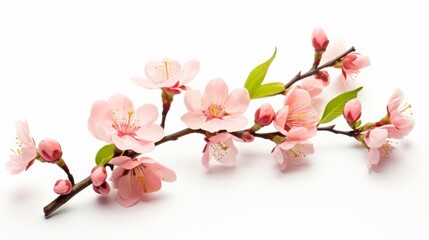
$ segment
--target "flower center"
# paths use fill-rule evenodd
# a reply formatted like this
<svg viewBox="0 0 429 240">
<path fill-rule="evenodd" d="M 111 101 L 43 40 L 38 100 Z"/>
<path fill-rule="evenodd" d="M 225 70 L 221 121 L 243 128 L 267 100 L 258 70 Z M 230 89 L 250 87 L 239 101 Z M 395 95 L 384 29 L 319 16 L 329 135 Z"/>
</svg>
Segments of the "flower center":
<svg viewBox="0 0 429 240">
<path fill-rule="evenodd" d="M 119 137 L 125 136 L 126 135 L 135 136 L 135 132 L 140 128 L 138 125 L 139 119 L 134 117 L 134 112 L 132 111 L 122 111 L 122 115 L 121 116 L 118 110 L 117 111 L 112 113 L 112 125 L 118 132 Z"/>
<path fill-rule="evenodd" d="M 412 113 L 412 108 L 411 104 L 406 103 L 404 104 L 398 109 L 400 113 L 401 113 L 408 118 L 411 119 L 413 114 Z"/>
<path fill-rule="evenodd" d="M 22 155 L 23 151 L 23 147 L 24 147 L 22 143 L 22 142 L 19 141 L 18 138 L 16 138 L 15 147 L 10 150 L 12 153 L 14 155 L 18 157 Z"/>
<path fill-rule="evenodd" d="M 213 156 L 214 157 L 215 157 L 217 161 L 220 161 L 226 156 L 228 148 L 229 148 L 228 145 L 223 142 L 217 142 L 219 143 L 213 144 L 210 146 L 211 152 Z"/>
<path fill-rule="evenodd" d="M 289 150 L 288 150 L 290 154 L 293 158 L 302 158 L 306 157 L 307 154 L 303 152 L 301 148 L 304 146 L 301 144 L 295 144 L 295 146 Z"/>
<path fill-rule="evenodd" d="M 224 110 L 223 106 L 221 105 L 215 104 L 211 104 L 208 108 L 204 113 L 205 116 L 210 120 L 214 118 L 219 118 L 221 119 L 222 117 L 227 115 L 227 114 Z"/>
<path fill-rule="evenodd" d="M 159 62 L 158 66 L 154 68 L 159 72 L 161 79 L 160 77 L 160 82 L 164 82 L 168 80 L 171 76 L 171 62 L 167 61 L 161 61 L 163 62 Z"/>
</svg>

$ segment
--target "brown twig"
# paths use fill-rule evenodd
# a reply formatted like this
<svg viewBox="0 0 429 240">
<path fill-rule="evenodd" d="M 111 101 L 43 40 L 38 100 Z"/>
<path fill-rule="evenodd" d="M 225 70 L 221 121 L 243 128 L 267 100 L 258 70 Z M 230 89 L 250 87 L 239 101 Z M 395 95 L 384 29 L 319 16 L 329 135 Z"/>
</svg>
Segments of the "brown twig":
<svg viewBox="0 0 429 240">
<path fill-rule="evenodd" d="M 327 67 L 329 67 L 333 66 L 336 62 L 344 57 L 348 54 L 355 51 L 355 49 L 356 48 L 352 47 L 340 55 L 335 58 L 316 68 L 312 67 L 310 70 L 303 74 L 300 72 L 286 84 L 284 85 L 285 89 L 289 88 L 290 87 L 298 81 L 318 73 L 321 70 Z"/>
</svg>

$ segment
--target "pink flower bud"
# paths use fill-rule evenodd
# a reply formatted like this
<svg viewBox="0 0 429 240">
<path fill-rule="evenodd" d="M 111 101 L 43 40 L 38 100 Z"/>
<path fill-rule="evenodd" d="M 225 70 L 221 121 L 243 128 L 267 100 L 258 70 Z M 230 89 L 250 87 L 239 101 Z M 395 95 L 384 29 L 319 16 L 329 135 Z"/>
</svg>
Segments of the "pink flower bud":
<svg viewBox="0 0 429 240">
<path fill-rule="evenodd" d="M 103 195 L 108 195 L 110 192 L 110 186 L 106 181 L 101 184 L 102 185 L 97 186 L 93 185 L 93 190 L 97 193 Z"/>
<path fill-rule="evenodd" d="M 72 190 L 72 186 L 71 182 L 67 179 L 62 180 L 61 178 L 59 181 L 58 179 L 54 186 L 54 192 L 61 195 L 65 195 L 69 194 Z"/>
<path fill-rule="evenodd" d="M 312 44 L 315 50 L 320 51 L 325 51 L 329 43 L 329 41 L 326 34 L 322 28 L 317 28 L 313 31 L 312 38 Z"/>
<path fill-rule="evenodd" d="M 360 118 L 361 114 L 361 108 L 362 110 L 361 102 L 357 99 L 353 99 L 349 101 L 348 101 L 344 108 L 343 115 L 347 122 L 351 123 L 355 123 Z"/>
<path fill-rule="evenodd" d="M 40 142 L 38 146 L 38 150 L 42 159 L 48 162 L 53 162 L 57 161 L 61 158 L 62 154 L 61 146 L 60 145 L 56 140 L 50 139 L 45 139 L 41 141 Z"/>
<path fill-rule="evenodd" d="M 316 79 L 318 79 L 322 81 L 324 87 L 327 87 L 329 85 L 330 81 L 330 77 L 327 71 L 320 71 L 319 73 L 314 75 Z"/>
<path fill-rule="evenodd" d="M 92 169 L 90 177 L 93 184 L 93 185 L 98 187 L 98 186 L 102 185 L 105 181 L 107 177 L 107 173 L 105 168 L 104 167 L 96 166 Z"/>
<path fill-rule="evenodd" d="M 259 108 L 257 110 L 255 113 L 255 122 L 263 126 L 267 126 L 267 125 L 271 124 L 275 117 L 275 113 L 274 110 L 270 104 L 266 103 Z"/>
</svg>

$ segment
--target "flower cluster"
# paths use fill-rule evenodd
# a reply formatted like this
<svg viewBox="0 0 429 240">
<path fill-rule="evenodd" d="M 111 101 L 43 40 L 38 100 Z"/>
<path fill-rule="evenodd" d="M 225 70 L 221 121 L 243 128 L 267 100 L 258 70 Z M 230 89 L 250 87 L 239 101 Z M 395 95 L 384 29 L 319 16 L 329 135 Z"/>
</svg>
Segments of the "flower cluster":
<svg viewBox="0 0 429 240">
<path fill-rule="evenodd" d="M 214 159 L 219 164 L 226 166 L 235 166 L 237 160 L 238 150 L 234 143 L 248 144 L 254 142 L 255 138 L 265 139 L 273 143 L 271 153 L 279 169 L 284 172 L 291 168 L 300 166 L 306 162 L 306 157 L 316 151 L 311 140 L 319 131 L 326 131 L 350 137 L 359 142 L 368 153 L 367 164 L 369 171 L 379 171 L 382 162 L 388 160 L 393 148 L 391 143 L 408 135 L 414 127 L 411 111 L 411 105 L 404 103 L 404 93 L 399 89 L 394 92 L 387 105 L 387 113 L 377 121 L 362 123 L 361 117 L 363 107 L 357 96 L 362 87 L 341 93 L 328 101 L 323 112 L 318 110 L 313 103 L 323 97 L 323 91 L 331 84 L 331 76 L 327 70 L 341 69 L 338 75 L 342 82 L 355 80 L 360 70 L 370 65 L 369 57 L 356 52 L 353 47 L 323 62 L 323 57 L 337 50 L 332 48 L 324 29 L 318 28 L 313 31 L 311 42 L 314 50 L 313 63 L 309 71 L 305 73 L 300 72 L 288 82 L 277 82 L 263 83 L 269 67 L 276 55 L 277 49 L 270 59 L 254 68 L 250 73 L 243 87 L 231 90 L 223 79 L 217 78 L 210 80 L 203 91 L 189 87 L 190 83 L 197 75 L 201 66 L 197 60 L 190 60 L 183 65 L 174 60 L 151 61 L 146 64 L 144 77 L 132 77 L 133 82 L 147 89 L 157 89 L 161 91 L 162 110 L 160 123 L 157 122 L 159 115 L 157 106 L 150 104 L 144 104 L 136 108 L 131 100 L 123 94 L 116 94 L 105 100 L 98 100 L 92 106 L 88 121 L 88 129 L 95 138 L 105 143 L 95 155 L 95 165 L 89 173 L 89 177 L 77 183 L 65 162 L 60 144 L 53 139 L 43 139 L 37 146 L 32 138 L 26 121 L 18 121 L 16 126 L 17 138 L 17 149 L 13 150 L 9 162 L 5 165 L 12 175 L 28 169 L 37 160 L 43 163 L 54 163 L 66 173 L 68 179 L 58 179 L 54 186 L 54 192 L 60 196 L 44 208 L 46 217 L 90 184 L 95 192 L 102 195 L 109 195 L 112 187 L 116 190 L 116 199 L 123 207 L 129 207 L 137 203 L 143 196 L 160 190 L 163 182 L 174 182 L 177 178 L 175 172 L 162 164 L 149 157 L 150 152 L 154 151 L 157 145 L 194 133 L 201 134 L 202 149 L 201 162 L 204 167 L 209 168 L 210 161 Z M 164 131 L 168 114 L 174 98 L 182 92 L 187 112 L 180 117 L 187 128 L 168 135 Z M 253 114 L 253 124 L 249 125 L 249 121 L 245 114 L 252 99 L 267 98 L 281 94 L 283 105 L 276 110 L 269 102 L 263 103 Z M 351 130 L 337 130 L 334 125 L 326 125 L 342 115 Z M 262 131 L 270 126 L 277 131 L 272 132 Z"/>
</svg>

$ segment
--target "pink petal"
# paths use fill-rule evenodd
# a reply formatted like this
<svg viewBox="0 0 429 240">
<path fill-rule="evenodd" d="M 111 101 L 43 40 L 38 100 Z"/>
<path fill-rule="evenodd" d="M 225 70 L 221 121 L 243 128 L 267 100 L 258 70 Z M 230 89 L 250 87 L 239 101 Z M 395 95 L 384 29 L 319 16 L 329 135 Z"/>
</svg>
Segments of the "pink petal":
<svg viewBox="0 0 429 240">
<path fill-rule="evenodd" d="M 119 166 L 118 166 L 116 167 L 115 167 L 111 175 L 110 179 L 113 183 L 113 187 L 118 188 L 120 178 L 123 176 L 124 176 L 125 169 L 123 167 Z"/>
<path fill-rule="evenodd" d="M 189 128 L 194 129 L 199 129 L 203 126 L 207 119 L 207 117 L 201 112 L 186 112 L 181 118 L 181 119 Z"/>
<path fill-rule="evenodd" d="M 105 131 L 106 127 L 107 126 L 112 125 L 111 120 L 112 122 L 112 111 L 111 107 L 108 102 L 107 102 L 103 100 L 98 100 L 93 104 L 88 122 L 88 128 L 92 135 L 96 138 L 102 141 L 109 142 L 111 142 L 110 137 Z"/>
<path fill-rule="evenodd" d="M 282 142 L 277 146 L 280 148 L 286 151 L 291 149 L 297 144 L 295 143 L 297 142 L 293 141 L 286 140 Z"/>
<path fill-rule="evenodd" d="M 184 66 L 183 71 L 183 75 L 181 80 L 180 81 L 180 85 L 184 85 L 186 84 L 196 76 L 199 71 L 200 67 L 200 63 L 198 61 L 194 60 L 189 60 Z"/>
<path fill-rule="evenodd" d="M 112 96 L 108 99 L 108 103 L 110 104 L 111 110 L 111 111 L 116 112 L 121 116 L 126 115 L 128 115 L 128 112 L 132 112 L 134 111 L 134 107 L 132 102 L 129 98 L 124 95 L 118 93 Z"/>
<path fill-rule="evenodd" d="M 359 69 L 366 67 L 370 65 L 370 60 L 368 56 L 362 55 L 359 54 L 354 62 L 353 62 L 357 67 Z"/>
<path fill-rule="evenodd" d="M 143 153 L 152 151 L 155 147 L 153 142 L 149 142 L 140 140 L 140 141 L 128 135 L 126 135 L 122 137 L 116 136 L 118 135 L 112 135 L 112 140 L 116 147 L 121 150 L 132 150 L 139 153 Z"/>
<path fill-rule="evenodd" d="M 232 91 L 227 99 L 225 103 L 224 108 L 227 113 L 231 115 L 240 114 L 244 113 L 248 107 L 250 102 L 250 99 L 248 91 L 244 88 L 240 88 Z"/>
<path fill-rule="evenodd" d="M 216 143 L 214 143 L 210 144 L 209 149 L 208 149 L 212 155 L 216 160 L 224 165 L 229 166 L 234 166 L 236 161 L 236 156 L 238 152 L 238 151 L 234 144 L 233 143 L 230 139 L 225 142 L 220 143 L 222 144 Z"/>
<path fill-rule="evenodd" d="M 223 133 L 216 134 L 216 135 L 209 138 L 209 141 L 212 142 L 224 142 L 233 137 L 234 137 L 234 136 L 227 132 L 223 132 Z"/>
<path fill-rule="evenodd" d="M 294 166 L 298 167 L 303 165 L 305 162 L 305 158 L 301 157 L 291 157 L 293 158 L 289 158 L 289 163 Z"/>
<path fill-rule="evenodd" d="M 174 182 L 177 178 L 175 172 L 168 168 L 156 162 L 152 159 L 148 158 L 142 158 L 140 161 L 144 163 L 147 168 L 147 170 L 150 170 L 161 178 L 161 180 L 168 182 Z"/>
<path fill-rule="evenodd" d="M 385 129 L 380 128 L 376 128 L 371 130 L 370 130 L 364 140 L 368 147 L 373 148 L 378 148 L 382 146 L 386 141 L 386 139 L 388 135 L 388 131 Z"/>
<path fill-rule="evenodd" d="M 6 163 L 6 168 L 9 172 L 10 174 L 14 175 L 20 173 L 25 170 L 28 164 L 29 163 L 27 163 L 23 161 L 19 161 L 16 157 L 15 155 L 10 155 L 11 159 Z"/>
<path fill-rule="evenodd" d="M 135 138 L 137 139 L 146 141 L 151 142 L 156 142 L 160 140 L 164 137 L 164 129 L 158 125 L 154 124 L 150 124 L 143 127 L 136 131 L 136 135 Z"/>
<path fill-rule="evenodd" d="M 132 77 L 131 80 L 138 85 L 143 87 L 147 89 L 156 89 L 160 87 L 154 83 L 151 79 L 139 77 Z"/>
<path fill-rule="evenodd" d="M 223 120 L 226 124 L 225 129 L 230 132 L 241 130 L 246 126 L 248 122 L 247 118 L 241 115 L 229 115 L 225 117 L 223 117 Z"/>
<path fill-rule="evenodd" d="M 211 160 L 211 156 L 212 156 L 210 153 L 209 149 L 208 149 L 212 143 L 208 143 L 208 145 L 207 143 L 204 149 L 206 150 L 203 151 L 203 155 L 201 161 L 204 167 L 208 168 L 209 166 L 209 161 Z"/>
<path fill-rule="evenodd" d="M 144 104 L 135 111 L 135 120 L 138 120 L 138 123 L 136 123 L 140 126 L 143 126 L 154 122 L 158 117 L 158 112 L 157 107 L 151 104 Z"/>
<path fill-rule="evenodd" d="M 186 92 L 184 99 L 187 110 L 192 112 L 195 111 L 201 111 L 203 110 L 202 105 L 202 95 L 200 91 L 198 90 L 190 90 Z"/>
<path fill-rule="evenodd" d="M 217 104 L 222 106 L 226 103 L 225 102 L 228 97 L 228 88 L 226 84 L 223 79 L 217 78 L 216 79 L 210 80 L 206 86 L 203 96 L 203 100 L 202 102 L 204 107 L 208 107 L 213 104 Z"/>
<path fill-rule="evenodd" d="M 130 182 L 130 177 L 127 175 L 124 176 L 119 179 L 118 189 L 117 200 L 121 205 L 125 207 L 129 207 L 133 205 L 139 201 L 140 197 L 133 187 L 132 189 L 132 185 Z"/>
<path fill-rule="evenodd" d="M 122 167 L 127 170 L 129 170 L 133 169 L 142 164 L 142 162 L 135 160 L 131 160 L 133 161 L 128 161 L 121 165 L 121 167 Z"/>
<path fill-rule="evenodd" d="M 26 145 L 34 145 L 34 140 L 31 138 L 29 128 L 28 123 L 25 119 L 25 121 L 17 121 L 16 124 L 16 133 L 18 140 L 22 143 Z"/>
<path fill-rule="evenodd" d="M 404 97 L 404 94 L 399 88 L 395 90 L 395 91 L 390 98 L 388 104 L 387 108 L 389 113 L 395 110 L 397 110 L 403 101 Z"/>
<path fill-rule="evenodd" d="M 118 157 L 113 158 L 108 162 L 111 164 L 118 166 L 123 164 L 128 161 L 132 161 L 132 159 L 130 157 L 126 156 L 120 156 Z"/>
<path fill-rule="evenodd" d="M 276 160 L 278 164 L 283 164 L 284 160 L 285 162 L 284 156 L 280 147 L 278 146 L 277 146 L 273 149 L 272 154 L 272 155 Z"/>
<path fill-rule="evenodd" d="M 380 155 L 379 150 L 374 148 L 370 148 L 368 156 L 368 163 L 369 167 L 371 165 L 377 165 L 379 163 Z"/>
<path fill-rule="evenodd" d="M 279 131 L 285 136 L 287 136 L 288 133 L 287 132 L 284 128 L 285 128 L 286 121 L 289 113 L 289 106 L 285 106 L 277 112 L 274 122 L 274 124 L 275 128 Z"/>
<path fill-rule="evenodd" d="M 309 93 L 305 90 L 303 89 L 299 89 L 295 88 L 290 90 L 289 90 L 285 97 L 285 105 L 293 106 L 295 105 L 302 106 L 311 105 L 311 97 Z"/>
<path fill-rule="evenodd" d="M 225 130 L 229 127 L 229 123 L 221 119 L 214 118 L 210 120 L 205 121 L 207 122 L 202 123 L 201 128 L 202 129 L 213 133 L 221 130 Z"/>
</svg>

